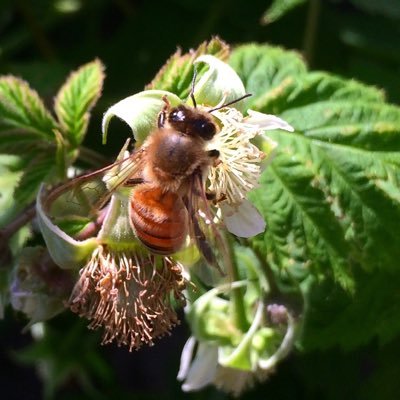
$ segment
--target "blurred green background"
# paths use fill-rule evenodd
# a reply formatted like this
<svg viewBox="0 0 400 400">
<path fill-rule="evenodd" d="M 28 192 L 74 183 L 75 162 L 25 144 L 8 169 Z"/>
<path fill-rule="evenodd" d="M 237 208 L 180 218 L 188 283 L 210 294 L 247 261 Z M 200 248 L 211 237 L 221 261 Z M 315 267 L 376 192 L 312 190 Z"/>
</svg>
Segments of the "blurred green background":
<svg viewBox="0 0 400 400">
<path fill-rule="evenodd" d="M 100 122 L 103 112 L 116 101 L 140 90 L 149 82 L 168 57 L 180 46 L 185 52 L 216 34 L 232 45 L 250 42 L 269 43 L 300 51 L 312 69 L 326 70 L 347 77 L 358 79 L 384 89 L 390 102 L 400 103 L 400 0 L 323 0 L 298 1 L 299 5 L 272 23 L 262 24 L 262 18 L 272 2 L 257 0 L 172 0 L 168 1 L 122 0 L 0 0 L 0 73 L 17 75 L 27 80 L 51 105 L 53 96 L 71 70 L 97 57 L 106 65 L 106 79 L 103 95 L 95 109 L 85 144 L 111 157 L 116 154 L 129 132 L 124 130 L 106 149 L 101 148 Z M 0 321 L 1 348 L 0 359 L 0 385 L 3 399 L 40 399 L 46 394 L 55 394 L 56 399 L 155 399 L 161 397 L 167 399 L 220 399 L 228 397 L 212 388 L 196 394 L 183 394 L 175 378 L 179 364 L 179 355 L 189 332 L 184 324 L 174 330 L 172 337 L 162 339 L 156 346 L 131 353 L 113 346 L 99 347 L 100 339 L 98 333 L 88 332 L 84 323 L 68 312 L 50 322 L 45 342 L 33 342 L 30 334 L 20 334 L 26 322 L 20 316 L 7 309 L 5 320 Z M 270 380 L 244 395 L 244 399 L 389 399 L 400 398 L 399 374 L 400 340 L 381 348 L 375 342 L 350 354 L 337 350 L 303 355 L 299 352 L 291 356 Z"/>
</svg>

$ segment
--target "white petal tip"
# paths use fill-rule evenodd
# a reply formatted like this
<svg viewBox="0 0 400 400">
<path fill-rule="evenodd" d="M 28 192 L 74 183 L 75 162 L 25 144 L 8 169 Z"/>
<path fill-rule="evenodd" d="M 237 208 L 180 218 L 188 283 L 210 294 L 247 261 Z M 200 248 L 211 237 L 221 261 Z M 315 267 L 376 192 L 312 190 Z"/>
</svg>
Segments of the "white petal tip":
<svg viewBox="0 0 400 400">
<path fill-rule="evenodd" d="M 251 124 L 256 125 L 261 129 L 266 130 L 280 129 L 292 132 L 295 130 L 292 126 L 282 119 L 276 116 L 262 113 L 250 109 L 246 112 L 248 112 L 249 117 L 246 118 L 246 122 Z"/>
<path fill-rule="evenodd" d="M 263 217 L 253 205 L 248 200 L 244 200 L 235 208 L 227 204 L 222 204 L 221 208 L 224 222 L 228 231 L 239 237 L 246 238 L 252 237 L 265 231 L 266 227 L 266 224 Z"/>
</svg>

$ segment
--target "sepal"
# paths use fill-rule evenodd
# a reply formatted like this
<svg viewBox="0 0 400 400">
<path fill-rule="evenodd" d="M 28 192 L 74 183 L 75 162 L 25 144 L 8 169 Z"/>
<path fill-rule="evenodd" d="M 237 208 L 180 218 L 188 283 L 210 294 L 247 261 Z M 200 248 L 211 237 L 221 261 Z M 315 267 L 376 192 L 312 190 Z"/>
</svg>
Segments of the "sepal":
<svg viewBox="0 0 400 400">
<path fill-rule="evenodd" d="M 36 207 L 38 223 L 40 228 L 48 250 L 52 258 L 57 265 L 64 269 L 78 269 L 84 265 L 87 259 L 98 245 L 97 238 L 93 237 L 80 241 L 74 239 L 63 231 L 56 225 L 54 224 L 46 213 L 43 206 L 43 199 L 46 194 L 45 186 L 42 186 L 37 197 Z"/>
<path fill-rule="evenodd" d="M 146 90 L 121 100 L 109 108 L 104 115 L 102 121 L 103 143 L 105 144 L 107 140 L 108 127 L 111 120 L 115 115 L 129 125 L 132 131 L 134 138 L 138 145 L 142 144 L 151 131 L 156 127 L 157 118 L 165 103 L 162 99 L 165 95 L 172 106 L 176 106 L 182 102 L 176 95 L 170 92 L 161 90 Z"/>
<path fill-rule="evenodd" d="M 222 101 L 225 103 L 236 100 L 245 94 L 245 88 L 240 78 L 234 70 L 226 63 L 211 55 L 202 55 L 195 60 L 194 64 L 204 63 L 208 65 L 209 69 L 204 73 L 195 85 L 194 94 L 197 103 L 214 106 L 218 105 Z M 239 102 L 234 104 L 236 108 L 242 111 L 244 107 L 244 101 Z"/>
</svg>

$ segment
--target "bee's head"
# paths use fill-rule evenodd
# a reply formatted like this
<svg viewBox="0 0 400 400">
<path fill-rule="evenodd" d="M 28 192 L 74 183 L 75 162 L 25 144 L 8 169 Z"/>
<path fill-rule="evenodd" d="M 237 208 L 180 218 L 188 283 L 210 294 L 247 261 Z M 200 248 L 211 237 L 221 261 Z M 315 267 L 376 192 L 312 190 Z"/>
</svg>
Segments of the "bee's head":
<svg viewBox="0 0 400 400">
<path fill-rule="evenodd" d="M 168 115 L 168 121 L 172 128 L 189 136 L 199 137 L 206 141 L 211 140 L 214 136 L 217 130 L 216 126 L 210 115 L 195 108 L 181 104 L 179 106 L 172 108 Z"/>
</svg>

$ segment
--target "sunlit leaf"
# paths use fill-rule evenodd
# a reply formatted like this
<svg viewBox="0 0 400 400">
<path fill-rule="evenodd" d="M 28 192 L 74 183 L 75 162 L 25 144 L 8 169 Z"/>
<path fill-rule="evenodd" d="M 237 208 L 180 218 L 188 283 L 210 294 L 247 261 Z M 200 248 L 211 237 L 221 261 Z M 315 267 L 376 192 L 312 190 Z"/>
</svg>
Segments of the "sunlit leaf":
<svg viewBox="0 0 400 400">
<path fill-rule="evenodd" d="M 374 88 L 323 73 L 310 73 L 289 67 L 279 68 L 289 56 L 279 50 L 262 47 L 249 46 L 239 48 L 232 58 L 233 65 L 240 65 L 239 74 L 249 73 L 244 79 L 247 86 L 255 85 L 253 79 L 263 79 L 265 87 L 270 87 L 270 92 L 256 95 L 251 107 L 261 111 L 279 115 L 297 130 L 293 133 L 273 131 L 269 136 L 279 144 L 275 159 L 265 171 L 262 180 L 262 187 L 253 197 L 267 220 L 268 229 L 264 239 L 269 261 L 278 268 L 290 269 L 294 264 L 314 273 L 332 274 L 346 287 L 353 288 L 352 270 L 356 265 L 367 270 L 378 268 L 389 270 L 395 269 L 400 255 L 400 247 L 397 241 L 400 231 L 397 221 L 400 217 L 400 204 L 397 186 L 400 181 L 400 108 L 385 104 L 383 94 Z M 259 64 L 269 66 L 254 73 Z M 279 79 L 276 75 L 277 70 L 282 71 Z"/>
<path fill-rule="evenodd" d="M 250 106 L 259 111 L 278 115 L 295 127 L 295 132 L 273 131 L 268 134 L 278 145 L 275 157 L 262 176 L 261 188 L 253 193 L 252 198 L 266 219 L 267 227 L 265 234 L 251 241 L 275 272 L 285 272 L 284 276 L 299 277 L 307 284 L 306 276 L 318 276 L 312 285 L 302 285 L 307 301 L 304 330 L 301 342 L 305 349 L 322 348 L 339 345 L 347 349 L 362 345 L 377 337 L 383 342 L 393 339 L 400 331 L 400 325 L 395 322 L 398 311 L 396 293 L 400 276 L 399 266 L 400 250 L 400 108 L 386 103 L 382 92 L 378 89 L 322 72 L 307 72 L 299 63 L 283 66 L 291 55 L 267 46 L 244 46 L 234 52 L 231 61 L 245 82 L 248 90 L 257 86 L 254 82 L 261 82 L 266 91 L 257 90 Z"/>
<path fill-rule="evenodd" d="M 276 97 L 286 99 L 282 94 L 287 86 L 291 85 L 296 78 L 300 78 L 306 74 L 307 69 L 300 55 L 293 51 L 286 51 L 280 48 L 274 47 L 269 47 L 267 57 L 265 48 L 257 45 L 248 45 L 239 47 L 232 52 L 229 62 L 241 78 L 246 88 L 247 92 L 253 94 L 248 100 L 249 108 L 253 109 L 255 104 L 262 98 L 266 96 Z"/>
<path fill-rule="evenodd" d="M 228 45 L 218 38 L 213 38 L 211 41 L 202 43 L 196 50 L 183 54 L 180 49 L 173 55 L 170 58 L 160 70 L 151 83 L 145 89 L 156 89 L 168 91 L 174 93 L 178 96 L 183 99 L 189 95 L 194 72 L 194 64 L 193 64 L 197 57 L 204 54 L 213 55 L 221 60 L 226 61 L 229 53 L 229 49 Z M 198 69 L 198 78 L 200 77 L 207 67 L 203 66 Z"/>
<path fill-rule="evenodd" d="M 81 143 L 86 132 L 89 120 L 91 110 L 100 96 L 102 89 L 104 77 L 104 67 L 98 59 L 81 67 L 71 74 L 56 96 L 54 108 L 60 124 L 60 130 L 64 137 L 75 147 Z"/>
<path fill-rule="evenodd" d="M 19 158 L 15 156 L 4 155 L 0 155 L 0 223 L 0 227 L 7 223 L 13 215 L 15 211 L 15 207 L 13 195 L 15 187 L 17 186 L 19 180 L 22 173 L 21 170 L 21 163 Z"/>
<path fill-rule="evenodd" d="M 0 139 L 4 131 L 8 137 L 12 133 L 17 136 L 21 133 L 35 136 L 39 139 L 53 141 L 54 139 L 53 130 L 56 123 L 45 107 L 38 95 L 25 81 L 13 76 L 4 76 L 0 78 Z"/>
</svg>

